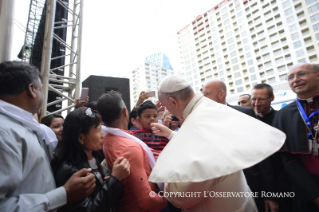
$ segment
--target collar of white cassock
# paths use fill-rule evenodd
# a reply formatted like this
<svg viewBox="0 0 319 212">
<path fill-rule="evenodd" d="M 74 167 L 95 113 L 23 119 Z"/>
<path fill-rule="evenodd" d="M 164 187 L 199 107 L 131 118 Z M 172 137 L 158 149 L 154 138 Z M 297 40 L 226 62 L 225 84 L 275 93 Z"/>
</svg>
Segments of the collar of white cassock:
<svg viewBox="0 0 319 212">
<path fill-rule="evenodd" d="M 134 141 L 140 144 L 146 153 L 148 157 L 149 161 L 149 164 L 150 166 L 152 170 L 155 164 L 155 159 L 153 154 L 148 146 L 142 141 L 136 137 L 129 134 L 117 128 L 113 128 L 104 126 L 102 126 L 102 130 L 105 134 L 106 135 L 110 133 L 115 135 L 124 137 Z M 157 184 L 161 191 L 163 191 L 163 183 L 157 183 Z"/>
<path fill-rule="evenodd" d="M 47 146 L 48 150 L 48 153 L 51 159 L 53 158 L 53 151 L 56 147 L 58 143 L 57 137 L 56 136 L 54 132 L 48 127 L 46 125 L 40 124 L 37 122 L 31 113 L 26 111 L 21 108 L 14 105 L 1 100 L 0 101 L 0 113 L 2 113 L 14 119 L 19 122 L 24 126 L 30 129 L 34 132 L 35 132 L 38 138 L 43 140 Z"/>
</svg>

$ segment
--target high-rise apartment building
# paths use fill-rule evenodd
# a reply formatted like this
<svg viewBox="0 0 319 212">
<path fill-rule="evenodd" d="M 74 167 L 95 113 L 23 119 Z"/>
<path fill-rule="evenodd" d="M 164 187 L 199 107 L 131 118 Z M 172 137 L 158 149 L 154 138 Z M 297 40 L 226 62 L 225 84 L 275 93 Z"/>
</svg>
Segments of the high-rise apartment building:
<svg viewBox="0 0 319 212">
<path fill-rule="evenodd" d="M 158 52 L 160 53 L 153 54 L 146 57 L 145 62 L 150 63 L 156 64 L 157 65 L 166 69 L 173 70 L 172 66 L 171 65 L 168 57 L 162 52 Z"/>
<path fill-rule="evenodd" d="M 253 0 L 249 1 L 245 0 L 225 0 L 206 12 L 197 16 L 191 23 L 178 32 L 180 49 L 183 69 L 185 76 L 191 83 L 196 92 L 201 88 L 205 81 L 215 78 L 218 78 L 226 82 L 228 94 L 236 94 L 246 92 L 250 93 L 251 87 L 260 82 L 271 84 L 286 80 L 287 72 L 292 65 L 303 62 L 319 64 L 319 0 Z"/>
<path fill-rule="evenodd" d="M 140 92 L 145 91 L 155 91 L 156 96 L 151 98 L 149 99 L 154 102 L 158 99 L 157 96 L 158 85 L 161 79 L 165 77 L 166 76 L 174 74 L 174 71 L 172 70 L 161 67 L 155 64 L 149 63 L 143 63 L 135 69 L 126 74 L 125 77 L 130 79 L 130 96 L 131 108 L 133 108 L 138 100 Z"/>
</svg>

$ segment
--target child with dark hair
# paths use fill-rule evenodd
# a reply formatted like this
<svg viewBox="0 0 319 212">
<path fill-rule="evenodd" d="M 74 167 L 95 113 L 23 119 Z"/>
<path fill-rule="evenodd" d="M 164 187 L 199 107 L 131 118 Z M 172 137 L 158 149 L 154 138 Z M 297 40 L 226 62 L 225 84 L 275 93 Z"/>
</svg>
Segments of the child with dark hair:
<svg viewBox="0 0 319 212">
<path fill-rule="evenodd" d="M 138 130 L 135 130 L 131 131 L 132 135 L 133 135 L 141 140 L 148 145 L 148 146 L 151 150 L 155 158 L 156 161 L 158 159 L 157 158 L 169 141 L 167 138 L 163 137 L 157 136 L 152 132 L 150 124 L 153 123 L 157 123 L 158 121 L 157 112 L 157 108 L 155 104 L 150 101 L 145 101 L 145 102 L 141 104 L 138 108 L 138 114 L 137 121 L 141 124 L 142 128 Z"/>
<path fill-rule="evenodd" d="M 135 130 L 139 130 L 141 128 L 141 124 L 137 121 L 138 113 L 138 112 L 137 108 L 132 108 L 134 109 L 130 112 L 129 121 L 128 127 L 129 131 Z"/>
</svg>

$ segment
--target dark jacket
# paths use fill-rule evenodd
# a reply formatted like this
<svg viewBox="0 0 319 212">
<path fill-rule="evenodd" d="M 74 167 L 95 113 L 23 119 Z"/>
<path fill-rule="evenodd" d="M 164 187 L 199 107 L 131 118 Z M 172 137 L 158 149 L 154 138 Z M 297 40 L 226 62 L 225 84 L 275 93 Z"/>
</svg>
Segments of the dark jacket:
<svg viewBox="0 0 319 212">
<path fill-rule="evenodd" d="M 277 171 L 272 162 L 272 158 L 274 155 L 269 157 L 251 167 L 247 168 L 243 170 L 248 184 L 250 188 L 253 192 L 259 192 L 258 198 L 254 198 L 259 211 L 265 211 L 264 199 L 261 194 L 262 191 L 267 192 L 277 192 L 277 184 L 276 180 L 278 174 L 275 172 Z M 275 112 L 273 109 L 270 114 L 266 114 L 267 119 L 263 119 L 257 116 L 252 108 L 226 104 L 230 107 L 234 109 L 252 117 L 258 119 L 267 124 L 270 125 L 274 116 Z"/>
<path fill-rule="evenodd" d="M 102 185 L 96 176 L 96 185 L 93 192 L 89 196 L 84 199 L 77 201 L 73 202 L 69 202 L 64 206 L 57 211 L 61 212 L 65 211 L 87 212 L 97 212 L 102 211 L 108 212 L 113 206 L 120 197 L 125 186 L 118 179 L 111 175 L 109 179 Z M 58 167 L 54 173 L 57 187 L 64 185 L 73 174 L 83 168 L 90 168 L 87 160 L 84 164 L 75 165 L 67 161 L 63 161 Z M 104 178 L 104 174 L 100 165 L 98 168 L 102 178 Z M 100 164 L 100 161 L 96 157 L 97 164 Z"/>
</svg>

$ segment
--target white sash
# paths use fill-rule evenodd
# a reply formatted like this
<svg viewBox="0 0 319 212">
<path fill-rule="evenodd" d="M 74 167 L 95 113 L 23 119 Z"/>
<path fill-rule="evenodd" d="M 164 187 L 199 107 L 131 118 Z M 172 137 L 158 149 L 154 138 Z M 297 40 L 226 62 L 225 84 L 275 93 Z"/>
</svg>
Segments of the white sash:
<svg viewBox="0 0 319 212">
<path fill-rule="evenodd" d="M 142 141 L 136 137 L 129 134 L 117 128 L 113 128 L 104 126 L 102 126 L 102 130 L 105 134 L 106 135 L 110 133 L 111 134 L 113 134 L 117 136 L 121 136 L 127 138 L 136 142 L 140 144 L 146 153 L 148 157 L 149 161 L 149 164 L 150 166 L 152 170 L 155 164 L 155 159 L 153 154 L 148 146 Z M 163 190 L 163 184 L 161 183 L 157 183 L 157 184 L 162 192 Z"/>
<path fill-rule="evenodd" d="M 47 146 L 49 155 L 48 155 L 52 160 L 53 156 L 53 151 L 56 147 L 58 143 L 58 140 L 55 134 L 50 128 L 43 124 L 39 124 L 34 118 L 32 114 L 30 112 L 26 111 L 21 108 L 14 105 L 1 100 L 0 101 L 0 113 L 2 113 L 16 120 L 22 124 L 24 126 L 30 129 L 36 133 L 39 139 L 45 140 L 44 141 Z"/>
</svg>

